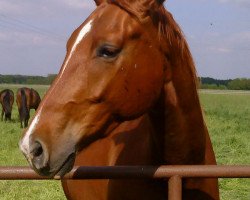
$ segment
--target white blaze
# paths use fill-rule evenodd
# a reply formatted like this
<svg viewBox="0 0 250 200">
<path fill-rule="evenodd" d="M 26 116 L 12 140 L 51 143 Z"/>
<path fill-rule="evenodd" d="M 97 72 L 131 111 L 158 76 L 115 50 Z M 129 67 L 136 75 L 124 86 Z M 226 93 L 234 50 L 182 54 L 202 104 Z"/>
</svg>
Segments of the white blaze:
<svg viewBox="0 0 250 200">
<path fill-rule="evenodd" d="M 25 135 L 20 144 L 20 149 L 21 147 L 22 152 L 26 153 L 26 154 L 30 152 L 29 143 L 30 136 L 31 136 L 35 127 L 39 121 L 40 117 L 40 114 L 41 110 L 40 110 L 35 117 L 32 122 L 30 126 Z"/>
<path fill-rule="evenodd" d="M 41 113 L 42 108 L 41 107 L 39 111 L 36 115 L 28 129 L 24 137 L 20 143 L 20 148 L 27 156 L 30 152 L 30 142 L 29 144 L 30 137 L 33 133 L 39 121 Z M 94 20 L 90 20 L 87 24 L 83 26 L 77 37 L 71 50 L 62 68 L 59 79 L 56 80 L 58 80 L 60 79 L 66 68 L 71 57 L 77 46 L 86 35 L 89 31 L 90 32 L 92 25 L 92 21 Z M 51 94 L 51 91 L 50 92 Z"/>
<path fill-rule="evenodd" d="M 60 75 L 60 77 L 61 77 L 65 70 L 71 57 L 77 46 L 80 42 L 91 29 L 92 25 L 92 20 L 91 20 L 84 26 L 83 27 L 79 33 L 75 42 L 70 52 L 68 57 L 63 66 L 62 71 Z"/>
</svg>

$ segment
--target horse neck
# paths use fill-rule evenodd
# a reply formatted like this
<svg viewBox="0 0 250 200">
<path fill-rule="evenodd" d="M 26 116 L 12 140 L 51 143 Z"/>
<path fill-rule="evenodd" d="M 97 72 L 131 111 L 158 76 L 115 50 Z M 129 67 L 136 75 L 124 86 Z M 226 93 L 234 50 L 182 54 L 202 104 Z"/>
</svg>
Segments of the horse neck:
<svg viewBox="0 0 250 200">
<path fill-rule="evenodd" d="M 166 164 L 203 164 L 205 157 L 205 140 L 207 130 L 203 120 L 203 117 L 196 87 L 196 80 L 194 65 L 189 51 L 187 51 L 186 55 L 183 55 L 177 59 L 172 59 L 171 65 L 171 77 L 164 85 L 163 91 L 159 101 L 151 114 L 151 118 L 157 133 L 157 136 L 161 142 L 164 149 L 163 159 Z"/>
</svg>

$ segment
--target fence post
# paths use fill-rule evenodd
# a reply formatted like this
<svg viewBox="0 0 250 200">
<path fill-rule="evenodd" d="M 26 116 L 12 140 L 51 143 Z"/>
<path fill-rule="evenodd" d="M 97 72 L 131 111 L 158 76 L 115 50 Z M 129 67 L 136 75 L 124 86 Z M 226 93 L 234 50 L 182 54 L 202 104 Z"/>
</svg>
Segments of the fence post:
<svg viewBox="0 0 250 200">
<path fill-rule="evenodd" d="M 176 175 L 171 177 L 170 178 L 168 182 L 168 200 L 182 200 L 182 178 L 180 176 Z"/>
</svg>

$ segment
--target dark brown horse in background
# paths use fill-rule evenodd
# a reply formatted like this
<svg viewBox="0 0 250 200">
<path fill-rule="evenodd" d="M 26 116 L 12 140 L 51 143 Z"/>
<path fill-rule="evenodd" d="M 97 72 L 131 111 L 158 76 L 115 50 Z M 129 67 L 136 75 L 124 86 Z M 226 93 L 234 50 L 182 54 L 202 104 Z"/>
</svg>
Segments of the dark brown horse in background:
<svg viewBox="0 0 250 200">
<path fill-rule="evenodd" d="M 13 91 L 9 89 L 6 89 L 0 92 L 0 102 L 2 106 L 1 120 L 3 121 L 3 116 L 6 122 L 8 120 L 11 121 L 12 106 L 13 106 L 14 99 L 14 95 Z"/>
<path fill-rule="evenodd" d="M 23 87 L 24 88 L 19 88 L 16 95 L 16 101 L 19 113 L 19 116 L 22 129 L 24 123 L 24 127 L 27 127 L 30 116 L 30 109 L 35 109 L 36 111 L 41 101 L 41 99 L 37 91 L 31 88 L 27 88 Z"/>
<path fill-rule="evenodd" d="M 30 125 L 20 142 L 20 148 L 35 171 L 42 175 L 49 176 L 62 176 L 70 170 L 74 164 L 79 166 L 149 165 L 205 165 L 216 164 L 215 158 L 208 132 L 204 120 L 197 92 L 196 83 L 197 79 L 193 60 L 187 44 L 179 27 L 169 12 L 164 8 L 163 0 L 96 0 L 98 7 L 79 28 L 74 31 L 67 44 L 67 53 L 61 71 L 47 93 Z M 137 199 L 150 200 L 167 199 L 167 185 L 165 180 L 80 180 L 78 181 L 63 181 L 63 187 L 68 199 L 87 200 L 133 200 Z M 215 200 L 219 199 L 217 179 L 186 179 L 183 184 L 183 200 Z"/>
</svg>

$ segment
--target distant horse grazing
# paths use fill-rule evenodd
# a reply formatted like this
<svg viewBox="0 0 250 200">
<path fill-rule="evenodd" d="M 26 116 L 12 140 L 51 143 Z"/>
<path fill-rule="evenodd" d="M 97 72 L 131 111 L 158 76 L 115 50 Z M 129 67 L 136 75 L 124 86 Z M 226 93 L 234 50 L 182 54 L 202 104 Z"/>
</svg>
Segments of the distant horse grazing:
<svg viewBox="0 0 250 200">
<path fill-rule="evenodd" d="M 30 109 L 35 109 L 36 111 L 41 101 L 41 99 L 38 93 L 38 92 L 31 88 L 32 89 L 26 88 L 21 88 L 17 90 L 16 101 L 19 113 L 20 121 L 22 129 L 24 123 L 24 127 L 27 127 L 30 116 Z"/>
<path fill-rule="evenodd" d="M 35 171 L 42 175 L 49 176 L 63 176 L 72 169 L 73 165 L 88 166 L 103 165 L 107 166 L 122 165 L 205 165 L 216 164 L 215 158 L 208 132 L 203 117 L 196 86 L 197 79 L 193 60 L 186 41 L 179 27 L 171 15 L 164 7 L 163 0 L 96 0 L 97 8 L 78 29 L 74 31 L 67 44 L 67 53 L 60 72 L 41 103 L 32 122 L 20 142 L 20 148 Z M 83 180 L 75 181 L 63 181 L 64 190 L 68 199 L 79 200 L 130 200 L 141 199 L 145 200 L 166 199 L 168 195 L 167 182 L 163 180 Z M 183 187 L 183 200 L 219 200 L 217 179 L 191 179 L 184 180 Z"/>
<path fill-rule="evenodd" d="M 9 120 L 11 121 L 12 106 L 13 106 L 14 99 L 14 95 L 13 91 L 9 89 L 6 89 L 0 92 L 0 102 L 2 106 L 1 120 L 3 121 L 3 116 L 5 119 L 5 121 Z"/>
</svg>

